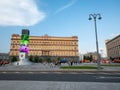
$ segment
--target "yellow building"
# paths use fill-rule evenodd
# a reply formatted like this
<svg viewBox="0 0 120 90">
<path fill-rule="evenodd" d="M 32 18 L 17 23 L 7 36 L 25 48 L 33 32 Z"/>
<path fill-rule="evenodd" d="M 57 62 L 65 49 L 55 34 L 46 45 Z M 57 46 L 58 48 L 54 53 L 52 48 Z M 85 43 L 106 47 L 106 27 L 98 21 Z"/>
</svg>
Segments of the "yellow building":
<svg viewBox="0 0 120 90">
<path fill-rule="evenodd" d="M 76 36 L 67 37 L 63 37 L 49 36 L 47 34 L 43 36 L 30 36 L 30 39 L 28 47 L 29 47 L 29 51 L 28 56 L 32 55 L 33 56 L 37 55 L 38 56 L 43 57 L 41 58 L 46 57 L 57 58 L 55 57 L 65 58 L 71 60 L 71 59 L 74 60 L 78 60 L 78 37 Z M 20 41 L 21 37 L 21 36 L 17 34 L 13 34 L 11 40 L 10 52 L 10 56 L 19 56 Z"/>
</svg>

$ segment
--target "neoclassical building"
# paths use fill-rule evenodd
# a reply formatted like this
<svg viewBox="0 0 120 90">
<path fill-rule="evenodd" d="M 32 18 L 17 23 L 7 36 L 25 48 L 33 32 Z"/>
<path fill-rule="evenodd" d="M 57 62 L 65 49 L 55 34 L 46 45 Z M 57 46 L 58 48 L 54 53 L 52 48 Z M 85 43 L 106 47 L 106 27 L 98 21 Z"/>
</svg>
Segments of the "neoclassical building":
<svg viewBox="0 0 120 90">
<path fill-rule="evenodd" d="M 108 58 L 109 57 L 113 59 L 118 58 L 120 59 L 120 35 L 117 36 L 110 40 L 106 40 L 106 46 Z"/>
<path fill-rule="evenodd" d="M 29 45 L 28 43 L 29 51 L 28 56 L 32 55 L 33 56 L 37 55 L 38 56 L 42 58 L 46 57 L 55 58 L 59 57 L 61 58 L 65 58 L 69 60 L 77 60 L 79 59 L 78 54 L 78 37 L 76 36 L 67 37 L 63 37 L 49 36 L 47 34 L 43 36 L 30 36 Z M 21 36 L 17 34 L 13 34 L 11 38 L 10 54 L 10 56 L 19 56 L 20 40 Z"/>
</svg>

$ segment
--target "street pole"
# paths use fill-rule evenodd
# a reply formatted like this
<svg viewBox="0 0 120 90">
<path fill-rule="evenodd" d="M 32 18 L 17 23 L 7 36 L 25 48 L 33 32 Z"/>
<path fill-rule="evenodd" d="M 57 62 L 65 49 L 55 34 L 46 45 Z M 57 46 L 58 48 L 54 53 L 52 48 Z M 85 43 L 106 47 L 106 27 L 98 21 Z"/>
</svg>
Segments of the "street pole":
<svg viewBox="0 0 120 90">
<path fill-rule="evenodd" d="M 97 63 L 98 69 L 99 71 L 101 69 L 100 60 L 101 62 L 100 57 L 99 51 L 98 42 L 97 29 L 96 21 L 97 15 L 99 20 L 101 19 L 101 15 L 99 14 L 90 14 L 89 16 L 89 20 L 92 20 L 92 16 L 94 20 L 95 30 L 96 42 L 97 55 L 97 59 L 98 59 Z"/>
</svg>

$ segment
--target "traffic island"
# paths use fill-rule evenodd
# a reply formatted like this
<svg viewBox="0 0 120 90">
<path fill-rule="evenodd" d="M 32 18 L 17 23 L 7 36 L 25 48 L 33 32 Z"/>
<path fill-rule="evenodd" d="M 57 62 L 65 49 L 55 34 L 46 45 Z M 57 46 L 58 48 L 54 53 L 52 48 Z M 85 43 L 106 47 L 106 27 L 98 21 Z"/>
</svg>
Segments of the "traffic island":
<svg viewBox="0 0 120 90">
<path fill-rule="evenodd" d="M 60 69 L 98 69 L 98 67 L 94 66 L 61 66 Z M 100 68 L 103 69 L 103 67 Z"/>
</svg>

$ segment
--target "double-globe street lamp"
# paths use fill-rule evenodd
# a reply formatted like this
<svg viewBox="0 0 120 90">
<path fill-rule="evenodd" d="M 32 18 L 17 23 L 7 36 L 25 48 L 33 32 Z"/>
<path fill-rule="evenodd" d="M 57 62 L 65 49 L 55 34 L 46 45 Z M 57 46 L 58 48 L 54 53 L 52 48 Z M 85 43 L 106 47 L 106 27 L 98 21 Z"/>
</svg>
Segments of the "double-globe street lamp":
<svg viewBox="0 0 120 90">
<path fill-rule="evenodd" d="M 101 15 L 99 14 L 89 14 L 89 20 L 92 20 L 93 17 L 94 21 L 95 29 L 96 43 L 97 55 L 98 62 L 97 60 L 98 70 L 100 70 L 101 69 L 100 64 L 100 60 L 101 62 L 100 57 L 99 51 L 98 42 L 97 30 L 96 19 L 100 20 L 101 19 L 102 19 Z"/>
</svg>

